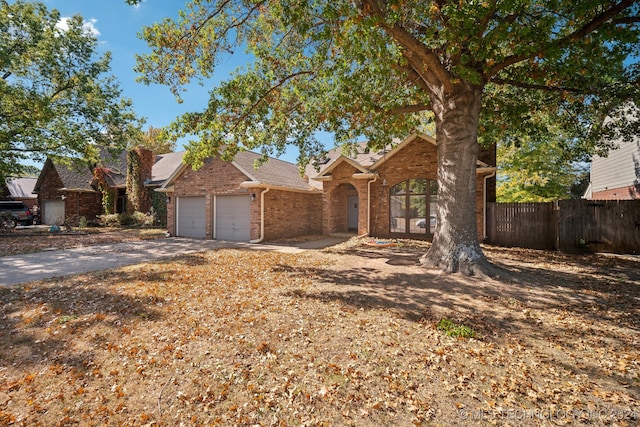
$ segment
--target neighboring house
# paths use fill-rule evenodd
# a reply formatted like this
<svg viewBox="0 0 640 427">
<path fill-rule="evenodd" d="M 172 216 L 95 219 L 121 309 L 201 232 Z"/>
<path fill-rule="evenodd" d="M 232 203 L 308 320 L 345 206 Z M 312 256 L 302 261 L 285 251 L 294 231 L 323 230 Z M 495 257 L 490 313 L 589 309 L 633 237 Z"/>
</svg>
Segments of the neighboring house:
<svg viewBox="0 0 640 427">
<path fill-rule="evenodd" d="M 131 210 L 127 192 L 127 151 L 115 156 L 104 152 L 100 164 L 91 166 L 81 162 L 64 163 L 48 158 L 36 182 L 34 191 L 38 196 L 38 200 L 41 211 L 41 221 L 45 224 L 61 224 L 67 220 L 76 225 L 82 216 L 88 221 L 94 220 L 105 211 L 103 204 L 106 200 L 109 204 L 109 212 L 122 213 Z M 155 164 L 162 162 L 163 156 L 155 156 L 150 151 L 138 148 L 131 151 L 130 155 L 138 156 L 140 168 L 138 172 L 139 185 L 143 187 L 151 201 L 152 189 L 161 183 L 153 184 Z M 180 164 L 173 161 L 174 169 L 167 171 L 168 165 L 162 166 L 162 176 L 169 176 Z M 143 210 L 148 211 L 152 205 L 143 203 Z M 108 192 L 110 197 L 103 198 L 103 194 Z M 172 157 L 175 153 L 171 153 L 166 157 Z"/>
<path fill-rule="evenodd" d="M 151 198 L 151 204 L 155 217 L 155 225 L 165 227 L 167 226 L 167 198 L 165 192 L 159 192 L 153 190 L 160 188 L 171 176 L 175 172 L 181 167 L 182 161 L 185 151 L 169 153 L 156 156 L 155 162 L 152 168 L 152 176 L 143 183 L 149 193 Z"/>
<path fill-rule="evenodd" d="M 45 162 L 34 189 L 38 196 L 38 200 L 41 211 L 41 223 L 46 224 L 61 224 L 68 220 L 76 224 L 81 216 L 89 221 L 93 220 L 103 212 L 102 203 L 102 194 L 95 183 L 94 168 L 82 162 L 64 163 L 48 158 Z M 114 201 L 116 211 L 123 211 L 125 203 L 122 196 L 125 182 L 126 158 L 124 154 L 117 158 L 115 162 L 105 161 L 102 167 L 107 181 L 118 195 Z"/>
<path fill-rule="evenodd" d="M 167 228 L 172 235 L 190 237 L 236 241 L 249 241 L 256 242 L 306 234 L 320 233 L 322 229 L 322 194 L 320 190 L 312 188 L 300 174 L 297 166 L 279 159 L 270 159 L 256 170 L 254 165 L 261 155 L 251 152 L 239 152 L 231 163 L 212 157 L 197 171 L 184 163 L 157 191 L 167 193 Z"/>
<path fill-rule="evenodd" d="M 270 159 L 256 170 L 253 165 L 260 155 L 250 152 L 240 152 L 231 163 L 214 158 L 209 159 L 201 169 L 195 171 L 183 164 L 158 191 L 168 195 L 167 228 L 172 235 L 213 239 L 257 242 L 305 234 L 351 232 L 378 236 L 419 237 L 430 238 L 435 230 L 437 194 L 437 156 L 435 142 L 431 137 L 413 134 L 390 149 L 374 152 L 367 150 L 365 143 L 358 144 L 358 153 L 351 156 L 343 155 L 340 149 L 331 150 L 322 161 L 307 167 L 305 176 L 301 177 L 297 166 L 277 159 Z M 485 221 L 486 203 L 495 200 L 495 148 L 481 153 L 477 166 L 477 222 L 480 239 L 485 237 Z"/>
<path fill-rule="evenodd" d="M 640 137 L 636 136 L 632 140 L 619 141 L 616 149 L 610 150 L 607 157 L 594 156 L 591 163 L 590 184 L 583 198 L 595 200 L 625 200 L 640 199 Z"/>
<path fill-rule="evenodd" d="M 37 196 L 33 192 L 37 179 L 38 178 L 26 177 L 19 178 L 8 178 L 6 181 L 6 190 L 2 193 L 6 193 L 6 199 L 24 202 L 35 214 L 38 210 L 38 205 Z"/>
<path fill-rule="evenodd" d="M 361 143 L 357 154 L 349 156 L 342 154 L 340 149 L 332 150 L 320 165 L 309 165 L 306 172 L 323 192 L 323 234 L 349 231 L 377 236 L 420 237 L 430 238 L 434 233 L 437 220 L 436 210 L 437 200 L 437 152 L 435 140 L 429 136 L 413 134 L 389 148 L 375 152 L 368 150 L 365 143 Z M 486 203 L 495 201 L 495 148 L 480 151 L 476 172 L 476 213 L 479 238 L 486 238 Z M 321 171 L 315 172 L 314 166 L 319 166 Z"/>
</svg>

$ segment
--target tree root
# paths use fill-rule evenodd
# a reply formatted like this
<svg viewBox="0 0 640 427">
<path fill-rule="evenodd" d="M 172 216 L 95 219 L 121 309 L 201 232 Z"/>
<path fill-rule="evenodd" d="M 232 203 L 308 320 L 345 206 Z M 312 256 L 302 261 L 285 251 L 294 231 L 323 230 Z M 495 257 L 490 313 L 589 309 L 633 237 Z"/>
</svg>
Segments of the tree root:
<svg viewBox="0 0 640 427">
<path fill-rule="evenodd" d="M 459 257 L 450 255 L 442 257 L 437 256 L 429 251 L 420 258 L 420 264 L 427 269 L 435 269 L 440 270 L 446 273 L 459 273 L 465 276 L 483 278 L 497 278 L 505 275 L 506 271 L 489 262 L 483 255 L 473 260 L 460 260 Z"/>
</svg>

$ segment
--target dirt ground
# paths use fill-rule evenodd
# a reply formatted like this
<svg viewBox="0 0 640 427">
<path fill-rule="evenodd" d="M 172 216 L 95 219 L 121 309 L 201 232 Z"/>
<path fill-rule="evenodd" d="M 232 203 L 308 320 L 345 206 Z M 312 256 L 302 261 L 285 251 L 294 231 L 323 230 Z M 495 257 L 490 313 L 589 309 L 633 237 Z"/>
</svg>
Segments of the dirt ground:
<svg viewBox="0 0 640 427">
<path fill-rule="evenodd" d="M 274 252 L 222 250 L 108 271 L 0 289 L 0 425 L 230 425 L 247 426 L 576 425 L 638 425 L 640 418 L 640 262 L 592 255 L 578 256 L 539 251 L 484 247 L 489 260 L 504 270 L 503 278 L 483 279 L 441 274 L 421 268 L 415 262 L 429 244 L 402 240 L 396 247 L 378 248 L 354 239 L 336 247 L 293 255 Z M 450 337 L 437 328 L 444 318 L 476 332 L 475 338 Z"/>
<path fill-rule="evenodd" d="M 38 229 L 19 229 L 10 233 L 0 234 L 0 256 L 37 252 L 44 250 L 59 249 L 67 249 L 101 244 L 120 243 L 152 239 L 165 237 L 166 230 L 155 228 L 130 228 L 101 227 L 97 228 L 77 228 L 69 232 L 52 233 Z"/>
</svg>

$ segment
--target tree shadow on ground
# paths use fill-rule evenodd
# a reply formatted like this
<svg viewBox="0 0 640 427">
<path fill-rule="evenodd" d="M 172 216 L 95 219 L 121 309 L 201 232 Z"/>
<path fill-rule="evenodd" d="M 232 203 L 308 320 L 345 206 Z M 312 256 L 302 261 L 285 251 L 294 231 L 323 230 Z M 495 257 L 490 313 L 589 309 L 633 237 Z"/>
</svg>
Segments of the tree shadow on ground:
<svg viewBox="0 0 640 427">
<path fill-rule="evenodd" d="M 640 330 L 640 273 L 636 262 L 589 256 L 573 256 L 536 251 L 531 259 L 531 251 L 526 252 L 528 259 L 516 254 L 511 261 L 505 256 L 512 253 L 511 249 L 502 253 L 492 249 L 488 255 L 495 265 L 508 273 L 505 279 L 484 279 L 465 277 L 457 274 L 449 275 L 419 267 L 413 261 L 421 254 L 393 251 L 354 250 L 345 252 L 344 256 L 353 255 L 354 264 L 339 268 L 319 268 L 311 272 L 307 269 L 299 274 L 313 274 L 326 286 L 318 290 L 300 293 L 299 297 L 317 298 L 323 300 L 335 300 L 360 308 L 378 308 L 392 310 L 405 319 L 434 321 L 447 316 L 469 323 L 491 335 L 515 332 L 522 328 L 536 328 L 537 320 L 529 315 L 532 310 L 572 312 L 592 322 L 606 320 L 619 327 Z M 552 263 L 563 263 L 563 269 L 554 268 Z"/>
<path fill-rule="evenodd" d="M 129 320 L 142 318 L 152 321 L 161 319 L 163 314 L 157 307 L 166 303 L 159 295 L 131 295 L 121 293 L 117 284 L 126 282 L 132 278 L 126 272 L 110 270 L 60 279 L 53 279 L 33 286 L 29 284 L 18 286 L 0 288 L 0 316 L 3 320 L 0 330 L 0 365 L 11 366 L 36 365 L 45 360 L 74 367 L 81 370 L 85 369 L 84 362 L 91 359 L 93 352 L 91 348 L 74 349 L 74 337 L 93 330 L 96 345 L 100 344 L 99 335 L 114 331 L 122 331 Z M 145 276 L 145 283 L 164 281 L 171 271 L 151 272 Z"/>
</svg>

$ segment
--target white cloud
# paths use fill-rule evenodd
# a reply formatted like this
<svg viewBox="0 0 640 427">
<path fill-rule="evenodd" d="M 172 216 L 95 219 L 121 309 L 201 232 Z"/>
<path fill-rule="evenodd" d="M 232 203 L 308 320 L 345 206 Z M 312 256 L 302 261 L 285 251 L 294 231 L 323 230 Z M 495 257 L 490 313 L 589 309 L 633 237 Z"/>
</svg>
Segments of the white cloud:
<svg viewBox="0 0 640 427">
<path fill-rule="evenodd" d="M 83 29 L 85 33 L 89 34 L 97 38 L 101 34 L 96 26 L 97 20 L 92 18 L 88 21 L 84 21 L 83 25 Z M 56 27 L 63 32 L 66 32 L 69 28 L 69 23 L 70 17 L 62 17 L 58 23 L 57 22 Z"/>
</svg>

